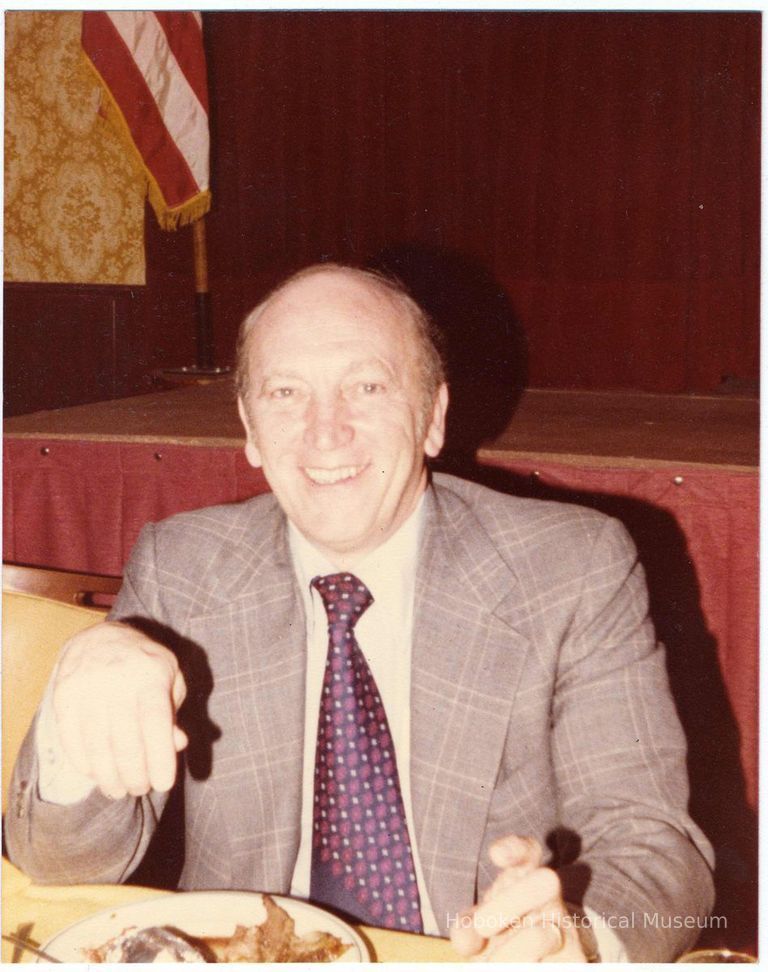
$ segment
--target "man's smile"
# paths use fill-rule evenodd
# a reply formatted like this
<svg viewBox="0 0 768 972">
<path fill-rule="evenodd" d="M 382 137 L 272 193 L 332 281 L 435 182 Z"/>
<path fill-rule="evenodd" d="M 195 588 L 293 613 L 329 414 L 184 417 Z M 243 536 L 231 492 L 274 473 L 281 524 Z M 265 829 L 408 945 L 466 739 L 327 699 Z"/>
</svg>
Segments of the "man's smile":
<svg viewBox="0 0 768 972">
<path fill-rule="evenodd" d="M 362 465 L 350 465 L 346 466 L 342 466 L 331 469 L 310 467 L 303 467 L 303 471 L 310 480 L 317 485 L 332 485 L 344 481 L 348 481 L 357 477 L 367 466 Z"/>
</svg>

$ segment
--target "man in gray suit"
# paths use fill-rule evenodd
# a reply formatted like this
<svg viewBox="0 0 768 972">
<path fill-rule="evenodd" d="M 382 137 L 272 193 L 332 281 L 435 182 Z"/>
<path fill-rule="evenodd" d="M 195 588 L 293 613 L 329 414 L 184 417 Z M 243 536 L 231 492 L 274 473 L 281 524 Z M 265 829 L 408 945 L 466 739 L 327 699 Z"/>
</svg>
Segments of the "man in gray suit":
<svg viewBox="0 0 768 972">
<path fill-rule="evenodd" d="M 39 882 L 123 881 L 140 862 L 177 773 L 177 757 L 186 747 L 184 888 L 234 888 L 290 892 L 339 906 L 334 889 L 318 891 L 316 864 L 320 844 L 341 848 L 337 879 L 377 900 L 379 881 L 400 853 L 409 875 L 393 894 L 410 895 L 418 931 L 450 934 L 460 954 L 501 961 L 583 961 L 594 956 L 596 938 L 603 958 L 667 961 L 691 944 L 712 903 L 711 849 L 686 812 L 685 746 L 647 611 L 644 579 L 631 542 L 620 524 L 584 508 L 508 497 L 447 475 L 429 477 L 425 457 L 436 457 L 442 448 L 448 393 L 428 320 L 397 284 L 367 272 L 327 264 L 302 271 L 273 292 L 244 322 L 239 347 L 239 403 L 250 464 L 262 467 L 273 492 L 243 503 L 188 513 L 145 527 L 129 562 L 112 618 L 68 642 L 16 766 L 6 827 L 10 857 Z M 365 752 L 345 750 L 330 772 L 317 735 L 331 719 L 332 657 L 350 640 L 372 723 L 359 734 L 387 759 L 382 794 L 359 789 L 340 817 L 317 812 Z M 192 757 L 197 736 L 176 719 L 189 688 L 186 709 L 218 727 L 205 765 Z M 384 858 L 370 857 L 356 816 L 367 802 L 390 817 L 379 826 Z M 327 591 L 348 582 L 365 596 L 358 620 L 340 622 Z M 183 652 L 167 645 L 204 657 L 204 679 Z M 361 903 L 360 920 L 376 921 Z"/>
</svg>

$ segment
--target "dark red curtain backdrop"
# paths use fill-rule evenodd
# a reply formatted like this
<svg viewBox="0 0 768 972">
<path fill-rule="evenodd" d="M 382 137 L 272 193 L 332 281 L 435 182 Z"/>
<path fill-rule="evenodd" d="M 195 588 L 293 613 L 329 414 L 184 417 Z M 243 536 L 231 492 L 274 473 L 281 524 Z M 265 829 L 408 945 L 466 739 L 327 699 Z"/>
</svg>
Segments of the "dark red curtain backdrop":
<svg viewBox="0 0 768 972">
<path fill-rule="evenodd" d="M 236 318 L 282 270 L 322 258 L 365 260 L 383 248 L 409 243 L 453 252 L 487 270 L 505 292 L 527 339 L 529 384 L 537 387 L 625 387 L 669 392 L 712 391 L 725 375 L 756 379 L 758 355 L 759 14 L 645 13 L 369 12 L 217 13 L 205 15 L 215 124 L 215 208 L 209 224 L 220 356 L 230 356 Z"/>
<path fill-rule="evenodd" d="M 528 353 L 512 355 L 499 378 L 544 387 L 709 393 L 727 376 L 753 382 L 758 374 L 758 273 L 760 14 L 693 12 L 250 12 L 204 12 L 213 135 L 214 208 L 208 219 L 210 275 L 218 363 L 231 362 L 239 319 L 285 271 L 322 259 L 365 261 L 387 250 L 416 265 L 476 342 L 487 341 L 486 308 L 504 301 L 505 323 Z M 150 390 L 152 369 L 194 361 L 194 305 L 190 230 L 166 235 L 147 217 L 147 288 L 100 288 L 6 285 L 6 400 L 9 414 Z M 93 346 L 108 348 L 95 374 Z"/>
</svg>

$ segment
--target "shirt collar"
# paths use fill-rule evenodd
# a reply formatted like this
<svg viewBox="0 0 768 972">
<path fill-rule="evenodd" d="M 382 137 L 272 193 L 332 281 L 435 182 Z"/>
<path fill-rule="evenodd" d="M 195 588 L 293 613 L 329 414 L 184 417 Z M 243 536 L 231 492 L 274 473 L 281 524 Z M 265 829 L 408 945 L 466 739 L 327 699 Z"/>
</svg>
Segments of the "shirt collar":
<svg viewBox="0 0 768 972">
<path fill-rule="evenodd" d="M 379 603 L 386 597 L 392 596 L 402 598 L 412 595 L 414 589 L 417 559 L 425 508 L 425 494 L 423 493 L 414 511 L 390 538 L 369 553 L 356 565 L 354 573 L 369 589 Z M 312 600 L 311 580 L 316 576 L 336 573 L 340 570 L 306 538 L 292 522 L 288 519 L 288 540 L 295 571 L 308 611 Z"/>
</svg>

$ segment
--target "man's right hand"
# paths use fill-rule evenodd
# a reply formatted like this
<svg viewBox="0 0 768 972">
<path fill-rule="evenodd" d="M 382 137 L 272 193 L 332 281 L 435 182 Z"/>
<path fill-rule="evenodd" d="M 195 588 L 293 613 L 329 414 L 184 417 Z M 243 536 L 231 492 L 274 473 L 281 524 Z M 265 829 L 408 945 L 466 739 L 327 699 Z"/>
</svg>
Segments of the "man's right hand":
<svg viewBox="0 0 768 972">
<path fill-rule="evenodd" d="M 91 779 L 103 794 L 114 800 L 128 795 L 141 796 L 153 789 L 164 793 L 172 787 L 176 773 L 176 753 L 187 746 L 187 736 L 176 724 L 176 714 L 186 695 L 186 686 L 175 656 L 166 648 L 130 626 L 119 622 L 104 622 L 79 632 L 65 644 L 54 677 L 52 688 L 53 709 L 61 745 L 74 768 Z"/>
</svg>

